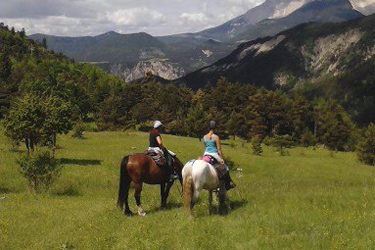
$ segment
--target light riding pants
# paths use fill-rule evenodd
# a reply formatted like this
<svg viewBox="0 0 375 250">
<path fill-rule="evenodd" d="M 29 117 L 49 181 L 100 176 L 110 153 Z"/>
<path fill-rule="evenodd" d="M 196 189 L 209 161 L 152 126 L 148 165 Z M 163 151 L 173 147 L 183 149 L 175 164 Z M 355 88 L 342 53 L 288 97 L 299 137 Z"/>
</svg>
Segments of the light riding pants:
<svg viewBox="0 0 375 250">
<path fill-rule="evenodd" d="M 214 157 L 220 164 L 223 160 L 218 153 L 213 153 L 205 152 L 204 155 L 209 155 L 213 157 Z M 228 166 L 224 163 L 224 165 L 227 171 L 229 171 L 229 170 Z"/>
</svg>

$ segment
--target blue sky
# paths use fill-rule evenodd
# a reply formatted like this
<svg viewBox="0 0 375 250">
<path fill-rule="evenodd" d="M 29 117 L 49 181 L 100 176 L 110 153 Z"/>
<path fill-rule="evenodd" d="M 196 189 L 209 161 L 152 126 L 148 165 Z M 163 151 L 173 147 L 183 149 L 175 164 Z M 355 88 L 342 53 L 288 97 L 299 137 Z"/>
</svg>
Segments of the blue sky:
<svg viewBox="0 0 375 250">
<path fill-rule="evenodd" d="M 0 0 L 0 21 L 17 29 L 25 28 L 27 34 L 40 33 L 69 36 L 96 35 L 111 30 L 122 33 L 147 32 L 153 35 L 163 35 L 199 31 L 206 28 L 215 26 L 242 14 L 265 0 L 105 0 Z"/>
</svg>

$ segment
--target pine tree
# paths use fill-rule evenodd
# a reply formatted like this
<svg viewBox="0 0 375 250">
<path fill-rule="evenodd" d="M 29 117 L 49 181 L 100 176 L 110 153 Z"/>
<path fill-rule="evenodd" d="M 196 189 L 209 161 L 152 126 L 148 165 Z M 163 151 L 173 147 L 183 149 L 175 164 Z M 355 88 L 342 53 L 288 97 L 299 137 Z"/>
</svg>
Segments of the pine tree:
<svg viewBox="0 0 375 250">
<path fill-rule="evenodd" d="M 47 39 L 44 37 L 42 40 L 42 45 L 46 50 L 48 48 L 47 43 Z"/>
<path fill-rule="evenodd" d="M 309 128 L 313 128 L 313 108 L 312 106 L 304 96 L 300 94 L 296 94 L 293 99 L 293 103 L 292 105 L 291 112 L 292 122 L 294 130 L 294 134 L 299 138 L 304 134 L 306 136 L 306 132 Z"/>
<path fill-rule="evenodd" d="M 339 102 L 332 100 L 327 101 L 322 101 L 318 103 L 318 105 L 314 107 L 314 112 L 317 125 L 317 137 L 319 142 L 324 144 L 327 148 L 331 150 L 342 151 L 347 151 L 351 149 L 354 144 L 353 140 L 355 139 L 353 135 L 355 130 L 355 126 L 350 117 L 345 111 L 338 103 Z"/>
<path fill-rule="evenodd" d="M 0 83 L 2 82 L 6 83 L 9 76 L 10 76 L 12 68 L 12 64 L 9 56 L 8 51 L 6 51 L 2 53 L 0 51 Z"/>
<path fill-rule="evenodd" d="M 261 141 L 258 136 L 256 136 L 252 138 L 251 143 L 252 141 L 252 146 L 253 154 L 256 155 L 260 156 L 261 155 L 263 151 L 262 150 Z"/>
<path fill-rule="evenodd" d="M 239 134 L 239 125 L 240 127 L 239 120 L 239 115 L 234 111 L 233 111 L 230 116 L 227 122 L 226 128 L 230 136 L 231 134 L 234 138 L 235 140 L 235 136 Z"/>
<path fill-rule="evenodd" d="M 271 145 L 275 147 L 277 152 L 279 152 L 281 156 L 284 156 L 288 154 L 288 153 L 287 149 L 291 148 L 295 146 L 295 143 L 293 139 L 290 135 L 275 135 L 274 137 L 270 139 L 270 141 Z"/>
<path fill-rule="evenodd" d="M 306 130 L 301 136 L 301 137 L 300 141 L 302 145 L 306 147 L 313 146 L 316 144 L 316 139 L 312 133 L 308 130 Z"/>
<path fill-rule="evenodd" d="M 244 111 L 244 115 L 246 119 L 248 127 L 250 128 L 246 137 L 253 137 L 258 136 L 263 139 L 267 134 L 268 123 L 267 116 L 267 105 L 268 105 L 265 93 L 263 92 L 259 92 L 249 98 L 249 103 Z"/>
<path fill-rule="evenodd" d="M 189 135 L 195 137 L 199 138 L 203 137 L 204 133 L 207 128 L 207 123 L 204 111 L 202 105 L 198 105 L 200 106 L 192 107 L 190 108 L 186 118 L 186 122 Z"/>
<path fill-rule="evenodd" d="M 366 164 L 371 165 L 375 165 L 375 126 L 372 122 L 368 127 L 366 131 L 364 136 L 358 145 L 358 149 L 357 154 L 360 161 L 365 163 Z"/>
</svg>

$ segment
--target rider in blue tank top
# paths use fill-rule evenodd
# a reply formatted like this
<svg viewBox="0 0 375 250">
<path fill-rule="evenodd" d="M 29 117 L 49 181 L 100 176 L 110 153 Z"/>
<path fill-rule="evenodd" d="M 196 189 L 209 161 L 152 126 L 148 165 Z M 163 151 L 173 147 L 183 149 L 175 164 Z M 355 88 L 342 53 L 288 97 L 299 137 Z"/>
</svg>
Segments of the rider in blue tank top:
<svg viewBox="0 0 375 250">
<path fill-rule="evenodd" d="M 216 139 L 216 135 L 214 134 L 212 135 L 210 140 L 207 139 L 205 135 L 204 140 L 204 142 L 206 147 L 205 154 L 205 156 L 208 152 L 208 154 L 213 153 L 217 154 L 219 153 L 217 147 L 215 139 Z"/>
<path fill-rule="evenodd" d="M 226 188 L 228 190 L 235 187 L 236 186 L 230 182 L 232 182 L 231 178 L 229 174 L 229 169 L 225 164 L 223 157 L 222 149 L 221 148 L 219 136 L 213 133 L 216 126 L 216 122 L 212 121 L 210 123 L 209 129 L 209 133 L 205 135 L 203 139 L 204 139 L 205 151 L 204 155 L 209 155 L 216 159 L 218 163 L 224 165 L 226 169 L 226 173 L 223 179 L 224 179 Z"/>
</svg>

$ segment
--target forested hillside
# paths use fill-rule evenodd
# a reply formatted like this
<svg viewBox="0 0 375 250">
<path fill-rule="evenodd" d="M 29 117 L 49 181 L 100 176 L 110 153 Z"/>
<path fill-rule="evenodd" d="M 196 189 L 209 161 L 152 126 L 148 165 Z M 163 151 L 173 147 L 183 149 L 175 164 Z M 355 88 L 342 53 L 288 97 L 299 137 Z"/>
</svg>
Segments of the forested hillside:
<svg viewBox="0 0 375 250">
<path fill-rule="evenodd" d="M 48 50 L 42 44 L 26 38 L 25 31 L 15 32 L 14 28 L 10 29 L 2 23 L 0 26 L 0 87 L 3 98 L 0 95 L 0 99 L 7 99 L 9 95 L 20 96 L 27 92 L 38 92 L 48 95 L 54 95 L 60 97 L 69 102 L 73 105 L 76 116 L 85 117 L 91 112 L 95 112 L 100 102 L 104 100 L 109 93 L 117 88 L 121 87 L 124 83 L 117 78 L 106 73 L 102 70 L 94 66 L 76 63 L 61 54 L 57 54 Z M 7 107 L 7 103 L 0 102 L 3 109 Z"/>
<path fill-rule="evenodd" d="M 320 99 L 309 100 L 302 94 L 296 92 L 288 94 L 278 91 L 259 89 L 251 85 L 234 84 L 223 78 L 219 79 L 215 87 L 208 85 L 196 91 L 182 85 L 160 84 L 151 76 L 147 77 L 140 83 L 127 84 L 91 65 L 79 64 L 59 54 L 55 54 L 39 44 L 26 39 L 23 32 L 14 32 L 3 25 L 1 29 L 2 49 L 2 68 L 9 69 L 1 77 L 1 87 L 13 95 L 15 101 L 26 93 L 59 97 L 71 105 L 74 120 L 90 118 L 94 120 L 100 130 L 115 130 L 133 128 L 148 130 L 151 122 L 156 119 L 161 120 L 166 126 L 166 131 L 173 134 L 200 137 L 206 132 L 208 122 L 213 119 L 217 121 L 220 133 L 223 137 L 238 136 L 249 140 L 256 137 L 261 140 L 282 136 L 296 144 L 313 145 L 319 142 L 334 150 L 349 150 L 354 147 L 356 138 L 355 126 L 350 117 L 336 101 Z M 14 133 L 12 126 L 7 126 L 10 132 Z"/>
</svg>

